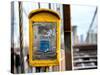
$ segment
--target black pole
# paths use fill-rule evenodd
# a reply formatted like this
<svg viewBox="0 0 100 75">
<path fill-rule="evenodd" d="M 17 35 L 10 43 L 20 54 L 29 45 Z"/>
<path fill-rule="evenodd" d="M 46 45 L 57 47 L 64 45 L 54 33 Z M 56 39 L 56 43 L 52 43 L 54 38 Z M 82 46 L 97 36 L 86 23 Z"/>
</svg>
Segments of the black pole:
<svg viewBox="0 0 100 75">
<path fill-rule="evenodd" d="M 14 12 L 14 2 L 11 2 L 11 73 L 14 73 L 14 15 L 15 17 Z"/>
</svg>

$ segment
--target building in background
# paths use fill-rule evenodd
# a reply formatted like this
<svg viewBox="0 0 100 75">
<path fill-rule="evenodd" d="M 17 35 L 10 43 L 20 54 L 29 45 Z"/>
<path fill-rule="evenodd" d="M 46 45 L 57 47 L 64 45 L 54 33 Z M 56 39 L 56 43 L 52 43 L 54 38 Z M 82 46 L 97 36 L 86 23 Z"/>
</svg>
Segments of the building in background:
<svg viewBox="0 0 100 75">
<path fill-rule="evenodd" d="M 80 38 L 82 39 L 78 41 L 81 43 L 75 44 L 74 42 L 73 49 L 73 69 L 76 70 L 92 69 L 97 69 L 98 64 L 97 61 L 97 7 L 96 7 L 92 20 L 88 30 L 87 36 L 85 41 L 83 40 L 83 36 L 82 34 Z M 75 30 L 73 30 L 74 32 L 73 38 L 74 36 L 73 40 L 75 43 L 77 38 L 75 37 L 76 35 Z"/>
<path fill-rule="evenodd" d="M 72 26 L 72 40 L 73 38 L 72 44 L 74 45 L 79 44 L 79 41 L 77 31 L 77 25 L 73 25 L 75 26 Z"/>
</svg>

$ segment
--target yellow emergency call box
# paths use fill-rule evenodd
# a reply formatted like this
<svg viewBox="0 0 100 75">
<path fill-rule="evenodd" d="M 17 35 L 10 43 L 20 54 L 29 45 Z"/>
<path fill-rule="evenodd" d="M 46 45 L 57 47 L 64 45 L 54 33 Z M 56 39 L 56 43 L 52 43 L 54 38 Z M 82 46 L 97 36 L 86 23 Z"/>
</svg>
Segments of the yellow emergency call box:
<svg viewBox="0 0 100 75">
<path fill-rule="evenodd" d="M 52 66 L 59 65 L 60 55 L 60 16 L 54 11 L 50 9 L 37 9 L 35 10 L 34 10 L 30 12 L 28 18 L 29 16 L 29 62 L 30 66 Z"/>
</svg>

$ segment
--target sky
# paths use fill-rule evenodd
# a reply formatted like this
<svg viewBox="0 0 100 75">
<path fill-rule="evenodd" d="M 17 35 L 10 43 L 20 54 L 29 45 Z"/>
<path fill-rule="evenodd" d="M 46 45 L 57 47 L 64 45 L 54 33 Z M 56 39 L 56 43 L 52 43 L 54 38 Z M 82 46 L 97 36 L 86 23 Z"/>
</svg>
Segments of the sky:
<svg viewBox="0 0 100 75">
<path fill-rule="evenodd" d="M 97 6 L 89 6 L 85 5 L 87 6 L 83 5 L 71 5 L 71 24 L 72 26 L 75 25 L 77 26 L 77 32 L 78 36 L 82 35 L 85 37 L 83 37 L 85 40 L 86 36 L 86 35 L 92 20 L 96 7 Z M 35 3 L 29 2 L 24 2 L 23 5 L 24 9 L 23 12 L 24 10 L 23 15 L 23 23 L 24 27 L 23 25 L 24 31 L 23 32 L 24 38 L 25 42 L 24 40 L 24 45 L 27 45 L 28 43 L 28 42 L 29 36 L 28 38 L 29 32 L 28 34 L 29 29 L 28 26 L 29 28 L 28 24 L 29 26 L 28 20 L 28 16 L 29 12 L 33 9 L 37 9 L 38 7 L 39 6 Z M 16 3 L 15 8 L 15 12 L 16 10 L 15 15 L 15 34 L 16 38 L 15 36 L 15 42 L 18 43 L 18 36 L 19 38 L 18 33 L 19 35 L 18 30 L 18 23 L 19 25 L 18 18 L 18 8 L 17 10 L 18 5 L 16 2 L 15 5 Z M 48 6 L 46 5 L 49 5 L 44 3 L 40 6 L 43 8 L 43 7 L 48 8 Z"/>
<path fill-rule="evenodd" d="M 93 18 L 96 7 L 97 6 L 85 5 L 87 6 L 83 5 L 71 5 L 71 22 L 72 26 L 75 25 L 77 26 L 77 32 L 78 36 L 83 35 L 84 37 L 83 36 L 84 39 L 82 40 L 85 40 L 86 36 L 87 33 L 90 25 L 92 21 L 92 17 Z"/>
</svg>

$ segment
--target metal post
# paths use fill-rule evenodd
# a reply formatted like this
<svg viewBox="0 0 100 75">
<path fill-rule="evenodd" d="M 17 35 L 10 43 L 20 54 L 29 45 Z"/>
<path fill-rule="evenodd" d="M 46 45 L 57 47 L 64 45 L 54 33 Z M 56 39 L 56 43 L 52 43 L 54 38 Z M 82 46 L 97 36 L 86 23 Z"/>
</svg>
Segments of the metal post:
<svg viewBox="0 0 100 75">
<path fill-rule="evenodd" d="M 51 3 L 49 3 L 49 9 L 51 9 Z"/>
<path fill-rule="evenodd" d="M 23 50 L 23 24 L 22 26 L 23 22 L 22 24 L 23 20 L 22 13 L 23 12 L 22 7 L 22 2 L 21 1 L 17 2 L 19 3 L 19 27 L 20 39 L 20 51 L 21 61 L 20 59 L 21 63 L 21 73 L 24 73 L 24 63 Z"/>
<path fill-rule="evenodd" d="M 70 15 L 70 5 L 67 5 L 63 4 L 63 14 L 64 18 L 63 16 L 64 24 L 64 33 L 65 47 L 65 63 L 66 67 L 65 65 L 66 70 L 72 70 L 72 60 L 71 49 L 72 51 L 71 46 L 72 46 L 71 43 L 71 22 L 70 18 L 71 20 Z"/>
<path fill-rule="evenodd" d="M 40 3 L 39 1 L 38 6 L 40 9 Z"/>
</svg>

